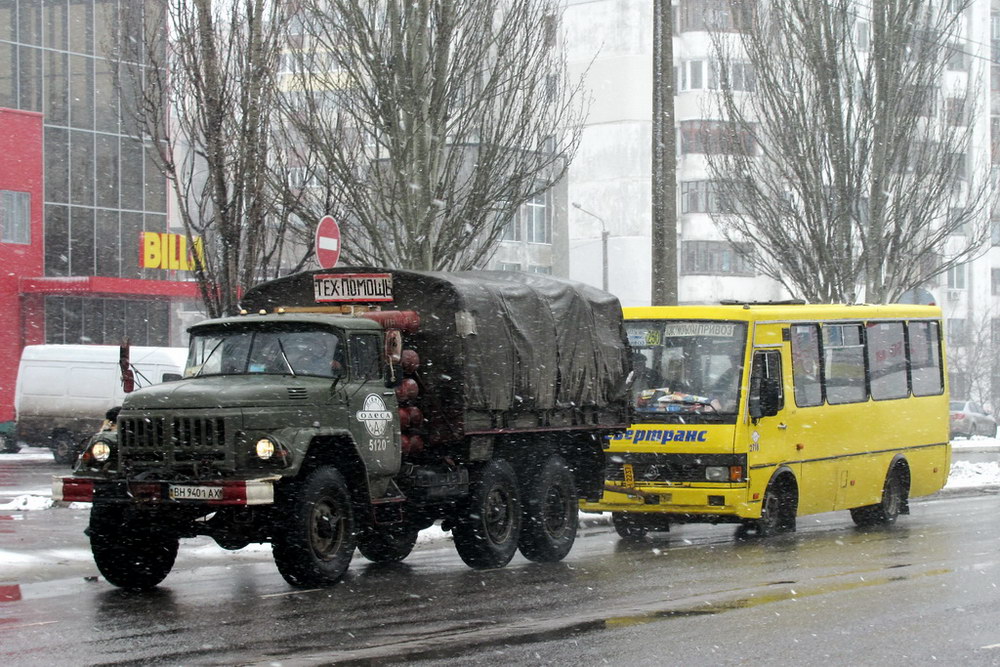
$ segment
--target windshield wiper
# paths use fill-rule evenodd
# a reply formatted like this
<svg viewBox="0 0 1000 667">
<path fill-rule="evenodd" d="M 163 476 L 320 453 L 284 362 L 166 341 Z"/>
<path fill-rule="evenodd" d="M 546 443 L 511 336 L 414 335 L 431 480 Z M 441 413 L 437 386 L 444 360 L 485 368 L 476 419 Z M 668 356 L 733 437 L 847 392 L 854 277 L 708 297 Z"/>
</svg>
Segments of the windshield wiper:
<svg viewBox="0 0 1000 667">
<path fill-rule="evenodd" d="M 192 377 L 199 377 L 202 373 L 205 366 L 222 344 L 225 339 L 221 338 L 215 345 L 212 349 L 209 354 L 202 362 L 197 372 Z"/>
<path fill-rule="evenodd" d="M 279 348 L 279 351 L 283 360 L 290 372 L 293 377 L 296 377 L 297 375 L 294 369 L 290 363 L 285 352 L 281 339 L 281 338 L 276 336 L 277 343 Z"/>
</svg>

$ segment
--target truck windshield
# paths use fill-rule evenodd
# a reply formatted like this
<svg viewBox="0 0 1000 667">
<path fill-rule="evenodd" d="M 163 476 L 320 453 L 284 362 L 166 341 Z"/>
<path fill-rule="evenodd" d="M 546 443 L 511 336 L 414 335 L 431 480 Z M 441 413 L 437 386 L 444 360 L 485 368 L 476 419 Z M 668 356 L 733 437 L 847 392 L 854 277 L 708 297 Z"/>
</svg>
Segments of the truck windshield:
<svg viewBox="0 0 1000 667">
<path fill-rule="evenodd" d="M 340 337 L 331 330 L 309 329 L 253 330 L 227 330 L 192 334 L 185 376 L 264 374 L 303 375 L 326 377 L 338 377 L 344 374 L 344 357 Z"/>
<path fill-rule="evenodd" d="M 739 390 L 745 354 L 746 324 L 741 322 L 660 320 L 633 320 L 625 323 L 633 353 L 634 382 L 631 388 L 637 415 L 647 420 L 670 415 L 698 414 L 735 415 L 739 401 Z"/>
</svg>

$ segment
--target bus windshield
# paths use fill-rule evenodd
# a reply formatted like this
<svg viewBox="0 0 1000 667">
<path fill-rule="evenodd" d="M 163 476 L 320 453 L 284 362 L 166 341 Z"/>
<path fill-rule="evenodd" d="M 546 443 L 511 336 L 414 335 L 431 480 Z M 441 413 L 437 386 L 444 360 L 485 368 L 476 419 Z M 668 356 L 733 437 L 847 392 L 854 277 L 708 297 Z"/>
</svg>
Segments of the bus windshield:
<svg viewBox="0 0 1000 667">
<path fill-rule="evenodd" d="M 632 395 L 637 416 L 645 420 L 655 420 L 661 417 L 689 415 L 735 415 L 738 410 L 740 381 L 746 348 L 746 323 L 693 320 L 633 320 L 625 322 L 629 341 L 632 348 L 635 377 L 632 387 Z"/>
<path fill-rule="evenodd" d="M 343 355 L 339 336 L 331 330 L 315 328 L 273 330 L 229 329 L 192 334 L 185 376 L 264 374 L 301 375 L 332 377 L 339 376 L 343 371 Z"/>
</svg>

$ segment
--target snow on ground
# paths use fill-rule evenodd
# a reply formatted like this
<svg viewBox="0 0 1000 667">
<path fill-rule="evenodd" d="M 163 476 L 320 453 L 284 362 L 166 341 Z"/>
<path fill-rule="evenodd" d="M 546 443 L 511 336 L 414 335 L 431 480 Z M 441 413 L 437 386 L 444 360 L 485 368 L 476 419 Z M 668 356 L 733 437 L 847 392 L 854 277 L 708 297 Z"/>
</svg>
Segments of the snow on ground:
<svg viewBox="0 0 1000 667">
<path fill-rule="evenodd" d="M 53 461 L 53 456 L 52 452 L 49 448 L 29 447 L 22 447 L 19 453 L 0 453 L 0 463 L 7 462 L 46 461 Z"/>
</svg>

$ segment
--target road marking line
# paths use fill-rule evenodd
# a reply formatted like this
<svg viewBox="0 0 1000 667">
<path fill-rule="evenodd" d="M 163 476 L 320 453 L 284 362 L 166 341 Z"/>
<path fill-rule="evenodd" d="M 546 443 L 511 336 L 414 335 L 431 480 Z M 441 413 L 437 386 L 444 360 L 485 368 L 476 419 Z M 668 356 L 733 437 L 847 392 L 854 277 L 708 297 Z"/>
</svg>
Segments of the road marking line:
<svg viewBox="0 0 1000 667">
<path fill-rule="evenodd" d="M 1000 643 L 996 644 L 989 645 L 983 646 L 982 645 L 981 649 L 995 649 L 1000 648 Z"/>
<path fill-rule="evenodd" d="M 307 589 L 305 590 L 299 590 L 280 593 L 261 595 L 260 598 L 270 598 L 286 596 L 321 591 L 325 589 Z"/>
</svg>

